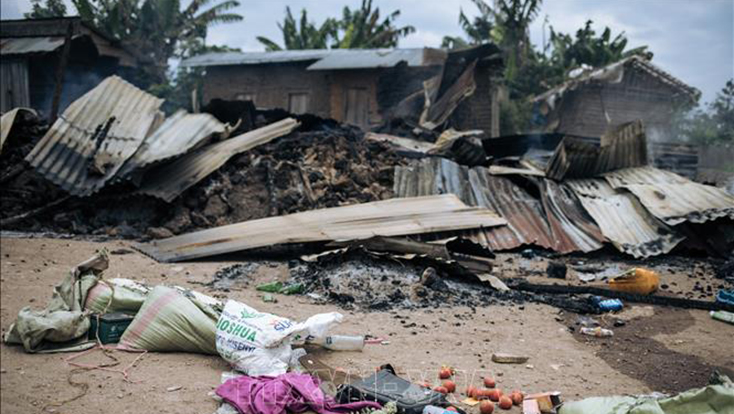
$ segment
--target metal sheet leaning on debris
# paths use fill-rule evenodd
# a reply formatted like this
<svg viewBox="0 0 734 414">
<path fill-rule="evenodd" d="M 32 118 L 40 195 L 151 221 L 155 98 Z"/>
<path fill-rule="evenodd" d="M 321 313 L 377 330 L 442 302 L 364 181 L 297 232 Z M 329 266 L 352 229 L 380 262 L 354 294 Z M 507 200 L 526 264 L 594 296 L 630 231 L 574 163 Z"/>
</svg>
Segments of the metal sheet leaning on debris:
<svg viewBox="0 0 734 414">
<path fill-rule="evenodd" d="M 136 248 L 160 261 L 178 261 L 222 254 L 287 243 L 301 243 L 323 241 L 341 241 L 361 239 L 377 236 L 397 236 L 506 225 L 507 221 L 488 209 L 466 206 L 453 194 L 433 196 L 393 199 L 347 206 L 315 210 L 282 216 L 249 221 L 186 234 L 145 244 L 136 244 Z"/>
<path fill-rule="evenodd" d="M 201 180 L 225 164 L 231 157 L 291 132 L 301 124 L 293 118 L 287 118 L 274 123 L 212 145 L 204 147 L 197 151 L 188 154 L 172 162 L 153 169 L 146 173 L 139 192 L 157 197 L 169 202 L 176 198 L 181 193 Z"/>
</svg>

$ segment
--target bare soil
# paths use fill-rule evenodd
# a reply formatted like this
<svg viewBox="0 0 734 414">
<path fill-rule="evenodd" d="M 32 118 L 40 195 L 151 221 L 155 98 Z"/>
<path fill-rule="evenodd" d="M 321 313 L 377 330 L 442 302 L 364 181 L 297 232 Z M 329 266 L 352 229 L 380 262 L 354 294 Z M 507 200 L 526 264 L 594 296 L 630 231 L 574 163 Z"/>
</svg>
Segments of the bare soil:
<svg viewBox="0 0 734 414">
<path fill-rule="evenodd" d="M 93 242 L 75 240 L 12 238 L 0 237 L 0 323 L 4 333 L 22 306 L 43 307 L 51 294 L 52 288 L 72 266 L 89 257 L 96 250 L 104 247 L 113 253 L 106 277 L 125 277 L 151 284 L 175 284 L 191 287 L 214 296 L 242 301 L 261 310 L 300 320 L 316 312 L 341 311 L 346 321 L 335 332 L 346 334 L 368 334 L 390 340 L 388 345 L 368 345 L 363 352 L 319 352 L 318 357 L 331 366 L 367 374 L 380 364 L 391 362 L 401 374 L 415 381 L 426 379 L 437 385 L 437 371 L 443 363 L 457 368 L 457 390 L 463 390 L 469 383 L 478 384 L 483 375 L 493 375 L 504 390 L 521 389 L 526 392 L 561 391 L 566 401 L 601 395 L 648 393 L 652 391 L 674 391 L 705 384 L 710 369 L 734 370 L 734 350 L 730 345 L 734 327 L 711 319 L 705 311 L 629 305 L 618 318 L 626 318 L 626 325 L 612 328 L 616 335 L 611 339 L 590 338 L 571 331 L 577 316 L 546 305 L 527 303 L 520 305 L 497 304 L 411 309 L 366 312 L 345 310 L 334 304 L 316 304 L 306 296 L 275 295 L 278 303 L 265 303 L 254 287 L 257 283 L 289 278 L 288 262 L 271 261 L 268 265 L 253 266 L 246 283 L 233 283 L 226 292 L 208 285 L 217 271 L 237 263 L 230 261 L 160 264 L 132 250 L 126 241 Z M 101 371 L 73 372 L 72 381 L 89 385 L 85 396 L 60 407 L 47 406 L 77 395 L 81 389 L 68 384 L 72 368 L 65 361 L 71 354 L 27 355 L 21 347 L 1 345 L 0 350 L 0 412 L 5 413 L 102 413 L 214 413 L 217 403 L 208 395 L 220 382 L 221 373 L 229 369 L 224 361 L 215 356 L 174 353 L 147 353 L 130 372 L 131 383 L 125 382 L 119 373 Z M 696 282 L 687 276 L 698 271 L 704 294 L 707 285 L 718 286 L 710 263 L 705 260 L 692 260 L 666 268 L 664 257 L 652 265 L 661 266 L 663 282 L 685 295 Z M 497 276 L 547 280 L 542 273 L 548 260 L 542 257 L 525 259 L 516 254 L 504 254 L 497 258 Z M 502 365 L 491 362 L 492 352 L 508 352 L 531 357 L 525 365 Z M 138 355 L 115 351 L 123 367 Z M 106 362 L 100 353 L 83 357 L 84 362 Z M 604 258 L 605 265 L 614 264 L 612 259 Z M 519 407 L 507 412 L 520 413 Z M 166 391 L 171 387 L 182 387 L 174 391 Z"/>
</svg>

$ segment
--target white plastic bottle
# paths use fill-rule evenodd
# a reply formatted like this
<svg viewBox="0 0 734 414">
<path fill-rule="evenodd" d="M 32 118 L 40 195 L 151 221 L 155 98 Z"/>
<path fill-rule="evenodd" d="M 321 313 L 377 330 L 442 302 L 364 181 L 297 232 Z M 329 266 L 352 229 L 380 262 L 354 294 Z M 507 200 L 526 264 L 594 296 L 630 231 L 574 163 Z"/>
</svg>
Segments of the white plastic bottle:
<svg viewBox="0 0 734 414">
<path fill-rule="evenodd" d="M 311 339 L 307 342 L 317 344 L 327 349 L 337 351 L 362 351 L 365 344 L 365 340 L 364 336 L 331 335 L 320 338 Z"/>
<path fill-rule="evenodd" d="M 591 328 L 586 327 L 582 327 L 580 330 L 581 333 L 586 335 L 598 337 L 611 337 L 614 335 L 613 331 L 599 327 Z"/>
</svg>

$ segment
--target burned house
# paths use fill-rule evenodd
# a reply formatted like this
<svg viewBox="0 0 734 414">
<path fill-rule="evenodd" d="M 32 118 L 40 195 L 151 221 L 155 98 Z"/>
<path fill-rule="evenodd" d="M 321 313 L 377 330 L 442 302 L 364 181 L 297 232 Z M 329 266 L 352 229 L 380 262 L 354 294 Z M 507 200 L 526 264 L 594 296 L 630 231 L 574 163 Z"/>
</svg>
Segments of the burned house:
<svg viewBox="0 0 734 414">
<path fill-rule="evenodd" d="M 127 73 L 127 69 L 137 65 L 134 56 L 117 42 L 97 31 L 77 17 L 22 20 L 4 20 L 0 26 L 1 83 L 0 112 L 4 113 L 16 107 L 32 107 L 46 117 L 52 117 L 110 75 Z"/>
<path fill-rule="evenodd" d="M 695 104 L 701 93 L 642 57 L 632 56 L 569 81 L 534 98 L 536 121 L 542 131 L 585 137 L 598 137 L 623 124 L 642 119 L 648 138 L 648 150 L 651 161 L 658 167 L 669 169 L 692 178 L 696 176 L 697 148 L 679 142 L 673 130 L 673 121 L 679 109 Z"/>
<path fill-rule="evenodd" d="M 416 123 L 435 124 L 436 119 L 457 129 L 481 129 L 489 133 L 498 130 L 499 118 L 491 77 L 500 75 L 501 59 L 497 58 L 499 50 L 493 45 L 486 45 L 457 53 L 430 48 L 396 49 L 375 49 L 297 50 L 266 52 L 244 52 L 212 53 L 190 58 L 182 62 L 183 67 L 206 67 L 202 101 L 209 102 L 213 99 L 251 101 L 260 108 L 282 108 L 296 114 L 309 113 L 366 128 L 374 127 L 394 117 L 411 118 Z M 424 114 L 426 96 L 433 100 L 434 108 Z"/>
</svg>

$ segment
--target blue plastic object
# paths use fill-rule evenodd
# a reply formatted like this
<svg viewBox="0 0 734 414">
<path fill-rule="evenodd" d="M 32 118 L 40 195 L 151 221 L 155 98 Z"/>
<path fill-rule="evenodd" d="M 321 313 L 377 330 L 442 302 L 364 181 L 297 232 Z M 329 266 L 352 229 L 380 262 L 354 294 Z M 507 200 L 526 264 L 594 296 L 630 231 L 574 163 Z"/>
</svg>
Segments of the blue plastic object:
<svg viewBox="0 0 734 414">
<path fill-rule="evenodd" d="M 590 299 L 591 303 L 597 307 L 600 311 L 605 312 L 610 312 L 619 311 L 623 309 L 623 304 L 621 300 L 617 299 L 605 299 L 599 296 L 592 296 Z"/>
<path fill-rule="evenodd" d="M 716 302 L 727 304 L 733 306 L 734 306 L 734 291 L 724 290 L 720 290 L 717 294 L 716 298 Z"/>
</svg>

